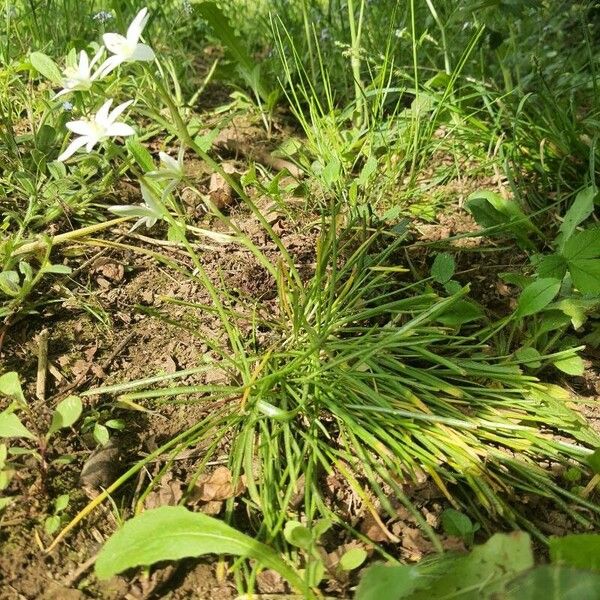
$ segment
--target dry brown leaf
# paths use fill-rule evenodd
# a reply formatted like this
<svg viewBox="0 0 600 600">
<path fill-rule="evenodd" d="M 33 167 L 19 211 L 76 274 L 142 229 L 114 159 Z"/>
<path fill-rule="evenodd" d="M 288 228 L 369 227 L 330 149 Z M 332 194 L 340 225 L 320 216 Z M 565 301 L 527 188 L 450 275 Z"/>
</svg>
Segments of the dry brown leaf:
<svg viewBox="0 0 600 600">
<path fill-rule="evenodd" d="M 388 537 L 374 518 L 369 512 L 367 514 L 361 524 L 360 529 L 361 532 L 374 542 L 384 542 L 389 541 Z"/>
<path fill-rule="evenodd" d="M 401 542 L 406 558 L 412 561 L 417 561 L 422 559 L 426 555 L 434 552 L 434 547 L 431 541 L 425 537 L 420 529 L 412 527 L 405 527 L 402 531 Z"/>
<path fill-rule="evenodd" d="M 206 474 L 200 477 L 194 488 L 191 498 L 191 502 L 205 502 L 222 501 L 241 494 L 245 488 L 243 477 L 239 480 L 237 486 L 234 487 L 232 474 L 228 468 L 224 466 L 219 466 L 210 474 Z"/>
<path fill-rule="evenodd" d="M 284 579 L 275 571 L 271 569 L 266 569 L 257 574 L 257 579 L 258 589 L 261 594 L 282 594 L 286 592 L 286 585 Z"/>
<path fill-rule="evenodd" d="M 161 482 L 160 486 L 149 494 L 145 499 L 144 506 L 148 509 L 163 506 L 177 506 L 183 495 L 182 483 L 175 480 L 171 480 L 167 482 Z"/>
</svg>

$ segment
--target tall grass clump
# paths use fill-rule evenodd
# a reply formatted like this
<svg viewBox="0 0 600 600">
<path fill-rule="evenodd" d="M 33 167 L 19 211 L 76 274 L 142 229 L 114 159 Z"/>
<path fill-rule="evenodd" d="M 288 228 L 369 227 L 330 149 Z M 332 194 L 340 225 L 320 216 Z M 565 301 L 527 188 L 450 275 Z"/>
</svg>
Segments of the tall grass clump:
<svg viewBox="0 0 600 600">
<path fill-rule="evenodd" d="M 325 480 L 330 473 L 339 477 L 358 503 L 379 522 L 396 513 L 396 501 L 408 507 L 437 545 L 436 537 L 413 504 L 409 491 L 414 483 L 429 477 L 450 505 L 464 509 L 485 524 L 497 521 L 528 529 L 543 538 L 530 516 L 518 508 L 521 496 L 542 496 L 584 525 L 598 519 L 599 507 L 563 488 L 542 464 L 577 465 L 585 472 L 586 458 L 600 439 L 570 407 L 568 393 L 525 374 L 508 357 L 494 356 L 490 346 L 478 342 L 472 331 L 442 325 L 467 292 L 466 288 L 449 297 L 439 297 L 424 283 L 407 282 L 398 253 L 404 235 L 383 230 L 373 230 L 360 223 L 341 225 L 341 218 L 325 228 L 318 241 L 313 275 L 304 280 L 291 259 L 282 258 L 273 268 L 278 302 L 264 307 L 259 300 L 247 310 L 233 309 L 230 291 L 201 272 L 198 279 L 209 289 L 214 307 L 186 304 L 190 311 L 187 327 L 194 322 L 194 309 L 218 313 L 229 343 L 206 340 L 219 359 L 214 366 L 225 373 L 229 385 L 172 386 L 132 391 L 160 378 L 96 390 L 89 393 L 118 393 L 132 401 L 201 403 L 211 414 L 166 446 L 171 449 L 196 445 L 202 439 L 210 441 L 196 477 L 224 443 L 228 447 L 230 468 L 236 478 L 245 478 L 247 515 L 262 539 L 277 543 L 286 521 L 299 513 L 310 523 L 323 516 L 350 528 L 336 514 L 335 499 L 327 494 Z M 226 516 L 232 521 L 239 517 L 231 499 Z"/>
</svg>

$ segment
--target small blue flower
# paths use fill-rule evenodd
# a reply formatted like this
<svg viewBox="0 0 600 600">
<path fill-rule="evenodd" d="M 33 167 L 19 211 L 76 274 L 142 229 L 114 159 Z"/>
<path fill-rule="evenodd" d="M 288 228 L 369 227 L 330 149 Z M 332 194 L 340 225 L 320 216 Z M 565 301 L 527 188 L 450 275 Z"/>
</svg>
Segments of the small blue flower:
<svg viewBox="0 0 600 600">
<path fill-rule="evenodd" d="M 98 22 L 103 24 L 113 19 L 114 17 L 115 16 L 111 13 L 106 11 L 99 11 L 99 12 L 93 15 L 92 19 Z"/>
<path fill-rule="evenodd" d="M 192 4 L 191 4 L 190 0 L 182 0 L 182 9 L 183 13 L 187 16 L 189 16 L 192 14 L 193 10 Z"/>
<path fill-rule="evenodd" d="M 74 107 L 72 103 L 68 101 L 66 101 L 62 103 L 62 106 L 63 110 L 68 112 L 72 111 Z"/>
</svg>

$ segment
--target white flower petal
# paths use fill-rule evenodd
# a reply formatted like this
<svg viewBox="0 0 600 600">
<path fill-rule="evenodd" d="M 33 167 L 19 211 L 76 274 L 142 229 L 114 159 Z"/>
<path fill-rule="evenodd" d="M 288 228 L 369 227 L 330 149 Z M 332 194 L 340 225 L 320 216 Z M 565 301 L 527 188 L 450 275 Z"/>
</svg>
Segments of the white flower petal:
<svg viewBox="0 0 600 600">
<path fill-rule="evenodd" d="M 138 43 L 135 48 L 132 54 L 130 55 L 129 60 L 133 61 L 137 60 L 142 61 L 153 61 L 155 58 L 155 54 L 153 50 L 149 46 L 145 44 Z"/>
<path fill-rule="evenodd" d="M 89 154 L 93 148 L 100 140 L 99 136 L 90 136 L 83 138 L 86 142 L 86 150 Z"/>
<path fill-rule="evenodd" d="M 140 10 L 128 28 L 126 36 L 128 42 L 133 45 L 137 43 L 142 33 L 147 21 L 147 15 L 148 9 L 145 7 Z"/>
<path fill-rule="evenodd" d="M 140 186 L 143 198 L 146 205 L 154 214 L 158 216 L 162 213 L 162 208 L 160 204 L 157 200 L 153 192 L 144 184 L 142 182 Z"/>
<path fill-rule="evenodd" d="M 130 126 L 126 124 L 121 122 L 116 122 L 118 123 L 114 123 L 107 129 L 106 134 L 110 136 L 121 136 L 125 137 L 126 136 L 135 135 L 135 130 Z"/>
<path fill-rule="evenodd" d="M 108 211 L 121 216 L 143 217 L 156 218 L 155 213 L 150 209 L 145 206 L 141 205 L 118 205 L 114 206 L 108 207 Z"/>
<path fill-rule="evenodd" d="M 119 34 L 113 33 L 105 33 L 103 36 L 104 45 L 106 46 L 107 50 L 114 54 L 121 55 L 128 46 L 128 40 L 123 36 Z"/>
<path fill-rule="evenodd" d="M 66 94 L 73 92 L 73 89 L 68 87 L 64 87 L 66 88 L 62 90 L 55 95 L 53 99 L 56 99 Z"/>
<path fill-rule="evenodd" d="M 118 55 L 113 55 L 108 58 L 99 66 L 97 70 L 92 77 L 92 81 L 93 80 L 105 77 L 122 63 L 124 59 Z"/>
<path fill-rule="evenodd" d="M 129 100 L 115 107 L 108 116 L 107 121 L 111 123 L 115 122 L 120 115 L 133 103 L 133 100 Z"/>
<path fill-rule="evenodd" d="M 66 124 L 67 129 L 79 135 L 86 136 L 93 135 L 95 129 L 89 121 L 83 120 L 76 121 L 71 121 Z"/>
<path fill-rule="evenodd" d="M 98 111 L 95 117 L 94 121 L 104 127 L 108 124 L 110 124 L 109 115 L 110 106 L 112 105 L 113 99 L 108 99 L 101 107 Z"/>
<path fill-rule="evenodd" d="M 169 155 L 164 152 L 160 151 L 159 154 L 160 161 L 167 169 L 175 171 L 179 171 L 179 166 L 178 161 Z"/>
<path fill-rule="evenodd" d="M 85 51 L 81 51 L 80 53 L 79 68 L 79 74 L 82 75 L 89 76 L 89 59 L 87 54 Z"/>
<path fill-rule="evenodd" d="M 85 145 L 87 141 L 87 137 L 80 137 L 72 141 L 67 148 L 57 159 L 57 161 L 62 162 L 66 160 L 72 156 L 78 149 Z"/>
</svg>

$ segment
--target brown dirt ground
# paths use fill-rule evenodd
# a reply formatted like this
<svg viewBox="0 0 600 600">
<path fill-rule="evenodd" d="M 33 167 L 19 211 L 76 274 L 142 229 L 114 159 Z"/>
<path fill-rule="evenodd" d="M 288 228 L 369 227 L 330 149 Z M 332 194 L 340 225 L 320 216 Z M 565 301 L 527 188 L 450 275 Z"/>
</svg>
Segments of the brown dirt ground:
<svg viewBox="0 0 600 600">
<path fill-rule="evenodd" d="M 17 370 L 23 377 L 29 399 L 34 397 L 39 332 L 48 329 L 50 372 L 44 402 L 36 401 L 32 427 L 43 431 L 55 402 L 69 393 L 193 367 L 212 354 L 202 334 L 219 335 L 218 318 L 206 311 L 169 302 L 169 298 L 209 306 L 210 297 L 203 287 L 141 253 L 140 249 L 164 253 L 187 269 L 193 268 L 179 247 L 161 245 L 143 229 L 131 237 L 124 228 L 112 237 L 135 249 L 78 247 L 76 254 L 63 253 L 70 266 L 88 265 L 67 285 L 53 290 L 63 301 L 15 324 L 6 335 L 0 358 L 0 370 Z M 8 599 L 40 599 L 124 598 L 131 600 L 166 598 L 177 600 L 187 598 L 224 600 L 236 597 L 235 588 L 216 559 L 189 560 L 152 569 L 150 576 L 134 574 L 100 582 L 92 575 L 92 560 L 117 524 L 109 504 L 98 509 L 51 555 L 41 551 L 52 540 L 42 529 L 53 499 L 62 492 L 72 494 L 66 516 L 73 517 L 101 487 L 109 484 L 124 468 L 207 414 L 203 404 L 164 404 L 149 412 L 130 411 L 94 396 L 86 397 L 86 411 L 102 419 L 124 418 L 127 428 L 115 435 L 92 479 L 81 474 L 98 453 L 89 430 L 77 429 L 57 437 L 48 459 L 69 454 L 73 460 L 67 465 L 52 464 L 43 478 L 36 462 L 31 460 L 15 475 L 9 491 L 18 498 L 0 517 L 0 597 Z M 434 551 L 431 544 L 419 530 L 413 517 L 400 506 L 395 519 L 386 520 L 387 534 L 360 506 L 359 502 L 334 473 L 325 482 L 332 500 L 365 535 L 407 560 L 416 561 Z M 469 238 L 459 246 L 459 276 L 472 281 L 475 296 L 501 314 L 510 309 L 515 295 L 498 286 L 497 272 L 522 264 L 524 258 L 509 250 L 495 258 L 492 269 L 476 238 Z M 274 281 L 239 248 L 230 244 L 199 255 L 211 278 L 223 277 L 237 298 L 261 298 L 267 307 L 274 296 Z M 314 258 L 317 230 L 314 225 L 296 226 L 278 208 L 257 198 L 256 202 L 293 256 L 309 275 Z M 158 486 L 146 500 L 146 506 L 177 503 L 187 478 L 195 471 L 199 458 L 192 453 L 167 471 Z M 476 228 L 467 214 L 456 206 L 438 217 L 436 225 L 417 223 L 414 236 L 423 241 L 438 242 Z M 440 515 L 447 505 L 441 493 L 426 476 L 410 491 L 425 520 L 438 528 Z M 276 251 L 249 214 L 234 207 L 230 217 L 268 254 Z M 162 464 L 149 465 L 149 472 L 129 484 L 118 499 L 128 513 L 147 478 L 158 473 Z M 548 533 L 567 532 L 574 527 L 555 511 L 536 504 L 540 523 L 546 522 Z M 221 496 L 200 495 L 196 508 L 218 515 L 223 499 L 239 493 L 220 481 L 228 491 Z M 600 374 L 591 368 L 588 376 L 572 385 L 591 397 L 600 394 Z M 267 571 L 259 579 L 258 588 L 261 593 L 281 593 L 287 590 L 278 577 Z M 221 371 L 211 371 L 186 378 L 185 383 L 222 382 Z M 187 207 L 200 226 L 216 228 L 217 223 L 202 223 L 203 214 L 192 196 Z M 340 597 L 347 596 L 350 580 L 335 583 L 329 591 Z M 331 539 L 328 548 L 332 557 L 349 540 Z M 448 549 L 464 550 L 461 540 L 446 537 L 443 541 Z M 224 195 L 224 206 L 231 204 L 230 192 L 217 184 L 212 192 Z M 597 425 L 600 421 L 596 408 L 586 407 L 585 412 Z M 207 477 L 223 476 L 219 465 L 212 465 Z M 417 260 L 426 268 L 428 256 L 417 252 Z M 158 310 L 175 325 L 151 315 Z M 465 187 L 448 192 L 464 198 Z M 302 223 L 319 223 L 317 218 L 309 215 Z M 165 231 L 150 234 L 164 240 Z M 487 183 L 468 183 L 474 189 Z M 242 143 L 236 150 L 247 155 Z"/>
</svg>

